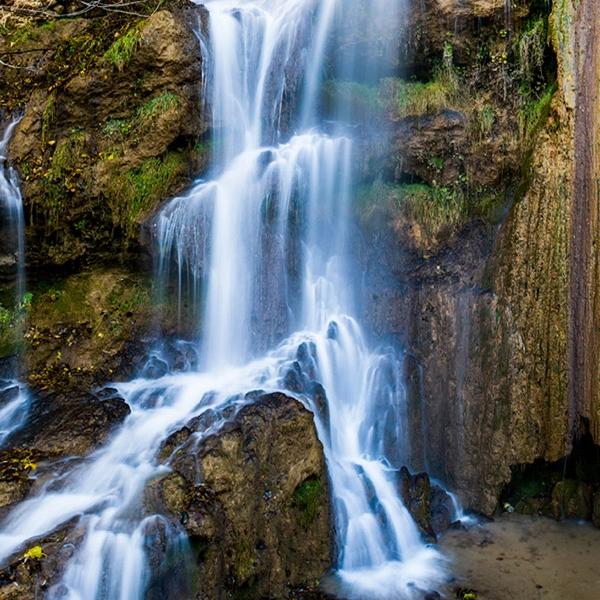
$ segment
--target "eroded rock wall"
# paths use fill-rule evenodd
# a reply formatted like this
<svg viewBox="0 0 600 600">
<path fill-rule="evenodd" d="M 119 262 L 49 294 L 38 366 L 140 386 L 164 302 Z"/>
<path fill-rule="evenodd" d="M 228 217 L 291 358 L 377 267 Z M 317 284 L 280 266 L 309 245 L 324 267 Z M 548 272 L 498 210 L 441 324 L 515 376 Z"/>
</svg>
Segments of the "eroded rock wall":
<svg viewBox="0 0 600 600">
<path fill-rule="evenodd" d="M 505 197 L 506 212 L 497 225 L 459 225 L 459 233 L 435 244 L 423 245 L 419 220 L 406 215 L 391 222 L 380 214 L 375 228 L 366 230 L 367 242 L 366 261 L 374 284 L 366 304 L 375 330 L 405 346 L 415 462 L 457 490 L 466 505 L 489 514 L 495 509 L 501 489 L 511 478 L 511 467 L 541 459 L 552 462 L 570 453 L 574 436 L 588 428 L 598 443 L 598 343 L 597 336 L 598 250 L 594 241 L 598 234 L 598 95 L 600 72 L 598 66 L 598 4 L 590 2 L 555 1 L 548 17 L 548 39 L 557 64 L 556 86 L 550 86 L 537 105 L 536 127 L 526 128 L 511 151 L 507 145 L 479 147 L 481 160 L 472 172 L 485 180 L 507 151 L 521 164 L 520 170 L 500 168 L 500 180 L 515 185 Z M 443 139 L 442 146 L 454 145 L 457 154 L 469 156 L 468 139 L 444 127 L 441 134 L 422 120 L 421 138 Z M 406 168 L 427 181 L 427 161 L 414 162 L 415 134 L 405 146 L 398 144 L 396 154 Z M 537 10 L 534 2 L 521 4 L 522 14 L 512 12 L 513 31 L 528 30 L 519 20 L 528 9 Z M 385 282 L 382 273 L 395 273 L 394 285 Z M 496 118 L 506 133 L 509 120 Z M 447 160 L 437 174 L 444 177 Z M 510 95 L 503 100 L 507 107 L 512 102 Z M 443 10 L 453 11 L 451 2 Z"/>
</svg>

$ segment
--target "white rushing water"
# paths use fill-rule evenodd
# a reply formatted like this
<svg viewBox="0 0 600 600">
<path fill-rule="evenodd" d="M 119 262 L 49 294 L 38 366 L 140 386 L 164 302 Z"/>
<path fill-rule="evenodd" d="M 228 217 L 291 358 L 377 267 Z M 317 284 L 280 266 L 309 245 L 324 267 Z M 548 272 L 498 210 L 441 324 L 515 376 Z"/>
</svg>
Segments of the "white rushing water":
<svg viewBox="0 0 600 600">
<path fill-rule="evenodd" d="M 417 598 L 441 580 L 443 568 L 439 554 L 420 540 L 419 532 L 399 496 L 398 457 L 406 459 L 406 407 L 399 360 L 390 352 L 375 352 L 370 346 L 358 322 L 350 250 L 352 182 L 352 139 L 345 135 L 332 136 L 320 129 L 316 109 L 329 35 L 342 0 L 215 0 L 208 3 L 210 30 L 202 42 L 214 125 L 213 158 L 209 178 L 168 203 L 157 219 L 159 278 L 165 288 L 174 280 L 182 304 L 185 298 L 198 308 L 197 370 L 115 385 L 132 412 L 110 442 L 64 476 L 60 488 L 51 482 L 8 514 L 0 526 L 0 558 L 5 558 L 32 540 L 78 516 L 86 534 L 49 597 L 86 600 L 142 598 L 150 576 L 143 543 L 162 518 L 140 511 L 145 483 L 168 468 L 157 464 L 156 453 L 161 441 L 191 418 L 209 410 L 219 413 L 247 402 L 243 393 L 256 389 L 289 391 L 312 409 L 328 463 L 337 537 L 336 579 L 345 596 L 360 598 Z M 317 382 L 326 390 L 326 408 L 312 396 Z M 295 106 L 299 130 L 293 136 L 289 106 Z M 218 420 L 202 436 L 214 432 L 224 422 Z"/>
<path fill-rule="evenodd" d="M 8 146 L 14 130 L 20 119 L 13 119 L 4 129 L 0 141 L 0 218 L 5 224 L 2 230 L 7 239 L 3 240 L 3 247 L 12 251 L 14 256 L 15 270 L 15 283 L 14 306 L 9 308 L 14 312 L 18 311 L 23 300 L 25 288 L 25 270 L 24 266 L 25 246 L 23 206 L 21 193 L 17 174 L 8 162 Z M 16 373 L 10 373 L 8 379 L 0 379 L 0 446 L 8 435 L 22 424 L 26 416 L 28 404 L 28 393 L 26 387 L 15 378 Z"/>
</svg>

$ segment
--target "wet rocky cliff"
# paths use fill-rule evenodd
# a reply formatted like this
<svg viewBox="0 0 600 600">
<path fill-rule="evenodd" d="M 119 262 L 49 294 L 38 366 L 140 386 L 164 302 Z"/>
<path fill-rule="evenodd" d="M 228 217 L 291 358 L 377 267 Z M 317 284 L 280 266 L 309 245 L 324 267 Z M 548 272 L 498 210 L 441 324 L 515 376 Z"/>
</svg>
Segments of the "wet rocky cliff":
<svg viewBox="0 0 600 600">
<path fill-rule="evenodd" d="M 406 0 L 401 47 L 389 46 L 384 22 L 376 45 L 348 38 L 340 48 L 359 43 L 382 77 L 325 83 L 322 103 L 324 112 L 340 96 L 347 100 L 350 116 L 365 131 L 355 159 L 362 172 L 356 208 L 357 255 L 366 283 L 363 310 L 375 335 L 403 349 L 409 408 L 413 469 L 425 470 L 457 492 L 467 507 L 490 514 L 517 467 L 541 459 L 550 463 L 569 455 L 575 437 L 587 432 L 600 444 L 600 404 L 598 380 L 598 146 L 599 8 L 593 0 L 472 0 Z M 0 359 L 20 357 L 23 375 L 38 395 L 34 409 L 39 416 L 15 441 L 14 455 L 4 455 L 4 507 L 23 497 L 34 484 L 29 466 L 92 451 L 128 413 L 123 401 L 87 395 L 92 388 L 137 373 L 155 336 L 176 334 L 177 322 L 168 298 L 156 299 L 150 278 L 152 217 L 164 200 L 180 191 L 205 168 L 210 148 L 210 125 L 203 110 L 202 54 L 195 31 L 205 26 L 204 10 L 184 2 L 144 3 L 140 15 L 98 10 L 70 19 L 59 18 L 70 3 L 9 3 L 2 9 L 0 109 L 4 118 L 21 115 L 9 152 L 20 174 L 25 202 L 29 298 L 0 318 Z M 321 449 L 307 412 L 288 398 L 277 408 L 267 399 L 240 415 L 222 438 L 211 439 L 201 448 L 190 447 L 194 423 L 177 433 L 165 455 L 174 472 L 148 489 L 148 506 L 164 511 L 169 526 L 180 527 L 193 539 L 193 556 L 212 585 L 258 595 L 267 581 L 278 594 L 306 582 L 297 572 L 317 578 L 329 561 L 329 510 Z M 19 555 L 2 581 L 31 586 L 53 575 L 36 573 Z M 8 307 L 14 255 L 0 259 L 3 288 L 0 302 Z M 189 462 L 201 463 L 208 487 L 197 490 Z M 60 427 L 63 415 L 71 415 L 76 436 Z M 255 457 L 272 464 L 268 472 L 256 472 Z M 285 565 L 277 561 L 302 547 L 302 553 Z M 256 449 L 249 446 L 248 431 L 258 440 Z M 172 348 L 176 364 L 188 360 Z M 162 523 L 155 532 L 160 547 Z M 164 591 L 156 580 L 156 598 Z"/>
<path fill-rule="evenodd" d="M 367 216 L 365 264 L 373 285 L 365 301 L 375 331 L 406 347 L 406 365 L 413 426 L 414 461 L 456 489 L 467 506 L 489 514 L 496 508 L 501 489 L 523 465 L 541 459 L 550 463 L 569 456 L 573 442 L 588 432 L 598 444 L 597 353 L 597 250 L 593 241 L 597 235 L 598 113 L 599 66 L 597 60 L 598 9 L 593 2 L 505 3 L 426 2 L 420 17 L 427 51 L 444 60 L 451 48 L 460 97 L 450 97 L 422 115 L 405 114 L 393 134 L 401 163 L 375 192 L 388 206 L 371 206 Z M 415 44 L 414 68 L 420 78 L 429 54 Z M 423 208 L 420 193 L 438 201 L 438 206 Z M 381 275 L 389 268 L 396 274 L 393 286 Z"/>
</svg>

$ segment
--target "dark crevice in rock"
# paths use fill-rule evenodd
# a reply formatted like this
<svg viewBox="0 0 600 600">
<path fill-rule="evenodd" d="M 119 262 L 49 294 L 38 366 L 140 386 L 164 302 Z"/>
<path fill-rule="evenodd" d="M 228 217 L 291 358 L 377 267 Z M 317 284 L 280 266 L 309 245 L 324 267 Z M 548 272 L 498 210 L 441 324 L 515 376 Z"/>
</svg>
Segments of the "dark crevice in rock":
<svg viewBox="0 0 600 600">
<path fill-rule="evenodd" d="M 511 468 L 512 479 L 504 488 L 500 496 L 500 509 L 505 510 L 514 510 L 518 513 L 549 516 L 559 520 L 564 519 L 592 520 L 596 526 L 600 527 L 600 446 L 596 445 L 589 431 L 589 423 L 584 420 L 579 427 L 585 432 L 574 440 L 571 453 L 558 461 L 550 462 L 539 459 L 528 465 L 516 465 Z"/>
</svg>

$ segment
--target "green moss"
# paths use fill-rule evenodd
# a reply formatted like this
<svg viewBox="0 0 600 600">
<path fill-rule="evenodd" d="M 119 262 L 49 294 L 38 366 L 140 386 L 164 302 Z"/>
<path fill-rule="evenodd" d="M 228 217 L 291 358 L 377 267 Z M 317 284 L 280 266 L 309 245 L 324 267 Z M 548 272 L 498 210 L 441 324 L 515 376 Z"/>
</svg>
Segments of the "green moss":
<svg viewBox="0 0 600 600">
<path fill-rule="evenodd" d="M 52 179 L 64 179 L 76 169 L 84 149 L 85 141 L 85 134 L 79 130 L 74 130 L 66 137 L 60 140 L 52 156 L 51 165 L 48 176 Z"/>
<path fill-rule="evenodd" d="M 296 487 L 293 494 L 293 498 L 292 502 L 295 507 L 299 509 L 301 514 L 300 521 L 303 527 L 308 527 L 317 517 L 321 504 L 323 492 L 321 482 L 318 478 L 308 478 Z"/>
<path fill-rule="evenodd" d="M 108 119 L 102 128 L 102 133 L 107 136 L 114 139 L 119 139 L 127 136 L 131 131 L 134 125 L 133 119 Z"/>
<path fill-rule="evenodd" d="M 466 204 L 464 194 L 459 190 L 441 186 L 431 186 L 424 184 L 403 184 L 399 185 L 377 182 L 372 186 L 362 190 L 359 194 L 359 204 L 363 218 L 368 218 L 371 210 L 382 204 L 400 211 L 410 220 L 419 225 L 427 239 L 435 239 L 440 233 L 442 229 L 458 224 L 463 218 L 466 213 Z"/>
<path fill-rule="evenodd" d="M 140 140 L 142 136 L 147 135 L 151 130 L 152 125 L 163 113 L 179 108 L 181 102 L 179 97 L 174 93 L 167 91 L 151 99 L 139 107 L 135 111 L 130 117 L 122 119 L 110 119 L 106 121 L 102 128 L 102 133 L 113 140 L 121 142 L 129 141 L 134 143 Z"/>
<path fill-rule="evenodd" d="M 460 221 L 465 209 L 464 198 L 461 193 L 448 187 L 434 186 L 419 184 L 398 186 L 400 194 L 396 199 L 403 204 L 405 210 L 412 219 L 421 224 L 430 236 L 436 235 L 442 227 L 455 225 Z"/>
<path fill-rule="evenodd" d="M 528 22 L 515 38 L 514 49 L 518 67 L 518 74 L 521 82 L 533 86 L 536 79 L 543 77 L 544 60 L 548 37 L 548 21 L 546 15 L 539 15 Z"/>
<path fill-rule="evenodd" d="M 404 80 L 388 78 L 382 82 L 382 100 L 384 104 L 394 117 L 400 119 L 411 116 L 419 116 L 434 113 L 453 104 L 456 92 L 456 81 L 443 76 L 440 72 L 431 82 L 409 82 Z"/>
<path fill-rule="evenodd" d="M 489 104 L 484 104 L 481 106 L 477 107 L 474 115 L 476 135 L 480 141 L 486 138 L 491 134 L 496 117 L 494 105 Z"/>
<path fill-rule="evenodd" d="M 22 335 L 22 330 L 31 306 L 32 294 L 26 293 L 13 309 L 7 308 L 0 304 L 0 358 L 4 358 L 18 353 L 21 349 L 23 344 Z"/>
<path fill-rule="evenodd" d="M 255 554 L 247 539 L 242 537 L 237 543 L 235 547 L 235 551 L 234 566 L 236 581 L 238 585 L 245 583 L 253 575 L 255 568 Z"/>
<path fill-rule="evenodd" d="M 103 55 L 104 60 L 121 72 L 126 65 L 130 63 L 133 58 L 142 39 L 142 29 L 139 23 L 131 28 L 114 42 Z"/>
<path fill-rule="evenodd" d="M 50 228 L 56 227 L 60 222 L 65 201 L 68 196 L 78 191 L 83 171 L 81 162 L 85 144 L 85 134 L 78 130 L 72 130 L 69 135 L 63 138 L 54 146 L 55 140 L 48 140 L 48 144 L 52 143 L 55 148 L 50 160 L 49 166 L 44 174 L 43 201 L 43 207 L 46 217 L 46 226 Z"/>
<path fill-rule="evenodd" d="M 137 111 L 137 118 L 142 121 L 149 121 L 153 120 L 162 113 L 178 108 L 180 104 L 179 98 L 176 94 L 167 91 L 153 98 L 140 107 Z"/>
<path fill-rule="evenodd" d="M 123 227 L 129 236 L 133 234 L 142 217 L 168 195 L 174 184 L 187 170 L 187 162 L 185 153 L 169 152 L 162 158 L 152 158 L 145 160 L 139 168 L 120 173 L 115 173 L 106 192 L 109 204 L 112 210 L 114 224 Z"/>
<path fill-rule="evenodd" d="M 68 80 L 78 73 L 83 74 L 95 63 L 106 47 L 112 28 L 106 27 L 102 20 L 93 19 L 89 28 L 80 34 L 60 40 L 53 58 L 55 67 L 47 71 L 46 87 L 50 90 L 58 89 Z"/>
<path fill-rule="evenodd" d="M 546 87 L 543 93 L 539 97 L 528 93 L 524 94 L 521 100 L 521 106 L 519 112 L 519 135 L 525 156 L 524 163 L 524 171 L 528 171 L 528 165 L 531 158 L 531 154 L 538 134 L 547 121 L 551 110 L 552 101 L 557 88 L 555 82 Z"/>
</svg>

